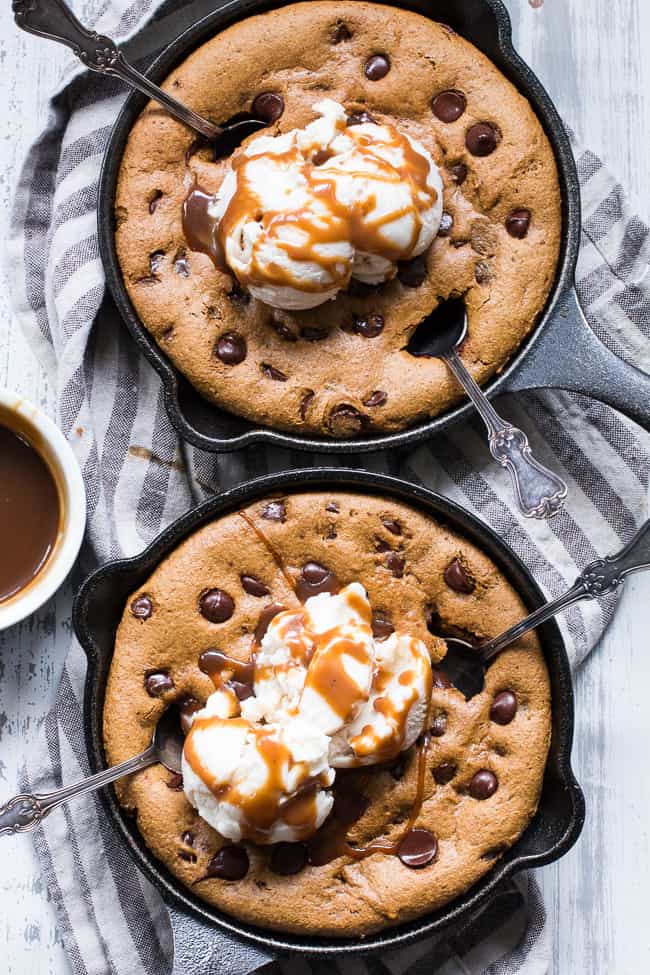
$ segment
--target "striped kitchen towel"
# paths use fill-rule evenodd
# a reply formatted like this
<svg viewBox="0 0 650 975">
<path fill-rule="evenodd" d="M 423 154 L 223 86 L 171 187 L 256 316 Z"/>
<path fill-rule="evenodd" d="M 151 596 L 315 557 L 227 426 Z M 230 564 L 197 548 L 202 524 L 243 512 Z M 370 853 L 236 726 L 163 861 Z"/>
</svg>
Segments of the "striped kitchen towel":
<svg viewBox="0 0 650 975">
<path fill-rule="evenodd" d="M 108 304 L 103 304 L 104 280 L 97 244 L 95 204 L 102 152 L 125 92 L 119 83 L 89 75 L 73 64 L 52 99 L 46 128 L 31 149 L 17 189 L 7 264 L 17 315 L 30 342 L 57 387 L 57 420 L 72 444 L 84 475 L 88 497 L 88 532 L 84 555 L 86 569 L 109 558 L 137 553 L 166 525 L 202 496 L 258 474 L 311 463 L 305 455 L 270 449 L 214 457 L 181 445 L 166 416 L 160 382 Z M 586 562 L 620 548 L 647 514 L 649 437 L 625 418 L 596 402 L 560 392 L 512 396 L 501 404 L 506 415 L 528 432 L 537 456 L 569 482 L 567 509 L 550 522 L 529 522 L 514 509 L 507 473 L 492 463 L 478 419 L 406 454 L 364 455 L 363 467 L 402 475 L 447 495 L 483 518 L 517 551 L 550 597 L 569 585 Z M 57 909 L 60 930 L 75 975 L 155 975 L 170 970 L 173 950 L 168 912 L 156 890 L 140 875 L 106 820 L 97 797 L 88 796 L 53 814 L 35 836 L 45 882 Z M 575 146 L 584 201 L 584 230 L 578 277 L 579 294 L 593 330 L 617 353 L 650 374 L 650 290 L 648 229 L 628 211 L 621 191 L 595 156 Z M 417 975 L 424 972 L 543 975 L 550 965 L 551 935 L 539 889 L 533 877 L 524 875 L 506 886 L 485 912 L 461 932 L 366 961 L 326 963 L 334 971 Z M 40 792 L 88 774 L 82 718 L 85 657 L 73 640 L 60 685 L 57 706 L 46 718 L 41 752 L 29 756 L 23 788 Z M 94 5 L 97 29 L 121 40 L 130 58 L 142 66 L 186 26 L 215 5 L 213 0 L 112 0 L 84 3 L 86 22 Z M 614 611 L 613 598 L 575 608 L 560 620 L 574 667 L 593 649 Z M 282 975 L 310 975 L 324 966 L 297 957 L 282 963 Z M 177 964 L 185 975 L 211 970 L 202 958 Z M 225 952 L 212 971 L 245 975 L 225 961 Z"/>
</svg>

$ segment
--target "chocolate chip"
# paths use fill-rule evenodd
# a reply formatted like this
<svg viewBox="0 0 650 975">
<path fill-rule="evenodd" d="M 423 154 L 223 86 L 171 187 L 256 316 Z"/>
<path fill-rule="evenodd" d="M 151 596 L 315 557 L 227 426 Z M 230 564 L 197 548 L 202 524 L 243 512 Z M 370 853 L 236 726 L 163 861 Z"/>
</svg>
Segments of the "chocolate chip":
<svg viewBox="0 0 650 975">
<path fill-rule="evenodd" d="M 376 124 L 376 120 L 366 111 L 351 112 L 347 117 L 346 124 L 348 127 L 366 123 Z"/>
<path fill-rule="evenodd" d="M 154 213 L 159 202 L 163 195 L 163 192 L 160 190 L 155 190 L 152 196 L 150 197 L 148 205 L 149 213 L 152 214 Z"/>
<path fill-rule="evenodd" d="M 511 237 L 518 239 L 522 239 L 526 237 L 529 228 L 531 217 L 530 211 L 526 209 L 518 209 L 512 211 L 508 216 L 505 223 L 507 231 Z"/>
<path fill-rule="evenodd" d="M 465 139 L 466 146 L 470 153 L 477 157 L 485 157 L 494 152 L 498 144 L 499 138 L 499 134 L 495 127 L 489 123 L 476 123 L 468 129 Z"/>
<path fill-rule="evenodd" d="M 272 500 L 260 512 L 262 518 L 266 520 L 282 522 L 283 524 L 286 520 L 286 503 L 282 500 Z"/>
<path fill-rule="evenodd" d="M 250 595 L 257 597 L 261 597 L 269 594 L 270 590 L 267 585 L 258 578 L 256 576 L 243 574 L 240 578 L 243 589 Z"/>
<path fill-rule="evenodd" d="M 300 406 L 300 414 L 302 419 L 305 420 L 310 407 L 313 400 L 314 400 L 315 394 L 313 391 L 309 390 L 305 394 L 302 399 Z"/>
<path fill-rule="evenodd" d="M 443 212 L 440 223 L 438 234 L 439 237 L 448 237 L 450 234 L 454 223 L 452 215 L 447 212 Z"/>
<path fill-rule="evenodd" d="M 390 532 L 394 535 L 399 536 L 402 534 L 402 528 L 400 523 L 394 519 L 390 518 L 381 518 L 382 525 Z"/>
<path fill-rule="evenodd" d="M 432 737 L 441 737 L 445 734 L 448 720 L 446 712 L 442 711 L 436 715 L 431 724 L 429 731 Z"/>
<path fill-rule="evenodd" d="M 267 363 L 262 363 L 260 367 L 263 374 L 268 378 L 276 381 L 283 382 L 287 382 L 287 376 L 279 370 Z"/>
<path fill-rule="evenodd" d="M 363 401 L 363 405 L 367 407 L 373 408 L 381 406 L 385 404 L 388 397 L 386 392 L 382 390 L 376 390 L 368 397 Z"/>
<path fill-rule="evenodd" d="M 255 643 L 260 644 L 268 629 L 270 623 L 274 617 L 285 610 L 284 605 L 273 603 L 264 607 L 259 615 L 257 624 L 254 633 Z"/>
<path fill-rule="evenodd" d="M 209 621 L 216 624 L 226 622 L 233 614 L 235 605 L 231 596 L 223 590 L 216 588 L 204 592 L 201 596 L 199 602 L 199 610 L 202 616 Z"/>
<path fill-rule="evenodd" d="M 433 778 L 437 784 L 442 785 L 449 783 L 455 776 L 457 772 L 457 766 L 452 762 L 442 762 L 432 770 Z"/>
<path fill-rule="evenodd" d="M 515 694 L 510 690 L 504 690 L 497 694 L 494 698 L 490 711 L 490 717 L 492 721 L 500 725 L 507 725 L 512 721 L 516 714 L 518 701 Z"/>
<path fill-rule="evenodd" d="M 364 68 L 365 77 L 372 81 L 378 81 L 385 77 L 391 68 L 389 56 L 381 54 L 376 54 L 369 57 L 366 62 Z"/>
<path fill-rule="evenodd" d="M 280 118 L 283 113 L 285 105 L 283 98 L 278 92 L 260 92 L 252 101 L 251 112 L 255 117 L 270 124 Z"/>
<path fill-rule="evenodd" d="M 301 337 L 309 341 L 320 341 L 326 339 L 329 334 L 329 329 L 325 327 L 319 327 L 309 326 L 307 327 L 303 327 L 300 332 Z"/>
<path fill-rule="evenodd" d="M 329 150 L 325 149 L 320 149 L 316 152 L 315 152 L 311 159 L 312 164 L 317 167 L 322 165 L 330 159 L 332 155 Z"/>
<path fill-rule="evenodd" d="M 423 283 L 427 276 L 427 271 L 426 256 L 422 254 L 408 261 L 402 262 L 398 262 L 398 268 L 397 275 L 398 279 L 404 286 L 413 288 L 418 287 Z"/>
<path fill-rule="evenodd" d="M 450 173 L 458 185 L 462 185 L 466 180 L 468 173 L 467 166 L 463 163 L 458 163 L 447 167 Z"/>
<path fill-rule="evenodd" d="M 233 691 L 240 702 L 254 696 L 254 689 L 249 685 L 236 680 L 229 680 L 228 685 L 232 691 Z"/>
<path fill-rule="evenodd" d="M 149 260 L 150 266 L 151 275 L 158 275 L 163 263 L 165 255 L 165 251 L 159 250 L 150 254 Z"/>
<path fill-rule="evenodd" d="M 296 594 L 301 602 L 314 595 L 325 592 L 332 594 L 337 593 L 340 587 L 337 579 L 333 572 L 327 567 L 315 562 L 308 562 L 303 567 L 300 575 L 296 584 Z"/>
<path fill-rule="evenodd" d="M 227 295 L 228 298 L 235 306 L 244 307 L 249 304 L 251 297 L 249 293 L 241 287 L 238 281 L 235 280 L 231 290 Z"/>
<path fill-rule="evenodd" d="M 164 672 L 152 672 L 145 675 L 144 686 L 147 693 L 152 697 L 160 697 L 174 688 L 174 682 L 168 673 Z"/>
<path fill-rule="evenodd" d="M 173 264 L 174 271 L 178 274 L 184 277 L 189 277 L 190 273 L 189 263 L 187 259 L 187 253 L 184 248 L 180 248 L 174 257 Z"/>
<path fill-rule="evenodd" d="M 215 351 L 216 356 L 226 365 L 235 365 L 240 363 L 246 358 L 247 350 L 247 346 L 245 338 L 237 332 L 227 332 L 220 336 L 216 344 Z"/>
<path fill-rule="evenodd" d="M 497 791 L 498 785 L 498 780 L 494 773 L 490 770 L 482 769 L 476 773 L 472 778 L 469 785 L 469 792 L 472 797 L 478 800 L 485 800 L 491 797 Z"/>
<path fill-rule="evenodd" d="M 353 319 L 353 325 L 352 327 L 354 332 L 367 338 L 374 338 L 381 334 L 384 328 L 384 317 L 380 314 L 372 314 L 364 317 L 355 315 Z"/>
<path fill-rule="evenodd" d="M 346 24 L 341 21 L 337 21 L 332 30 L 330 36 L 330 40 L 333 45 L 336 45 L 343 42 L 348 41 L 352 38 L 352 33 Z"/>
<path fill-rule="evenodd" d="M 172 773 L 170 777 L 166 783 L 167 787 L 173 791 L 182 791 L 183 787 L 183 778 L 182 774 L 178 773 Z"/>
<path fill-rule="evenodd" d="M 190 696 L 186 696 L 179 702 L 178 707 L 180 718 L 181 729 L 184 734 L 187 735 L 191 727 L 193 715 L 198 711 L 202 709 L 203 705 L 197 699 Z"/>
<path fill-rule="evenodd" d="M 271 325 L 279 336 L 286 341 L 293 342 L 297 342 L 297 336 L 285 321 L 284 322 L 278 313 L 275 313 L 271 321 Z"/>
<path fill-rule="evenodd" d="M 372 614 L 372 633 L 374 638 L 379 641 L 387 639 L 396 630 L 386 613 L 379 610 L 374 610 Z"/>
<path fill-rule="evenodd" d="M 379 552 L 387 552 L 391 550 L 391 545 L 385 540 L 379 536 L 374 536 L 373 542 L 375 550 Z"/>
<path fill-rule="evenodd" d="M 283 842 L 277 844 L 274 848 L 271 855 L 269 866 L 272 872 L 281 876 L 290 876 L 298 873 L 307 865 L 307 847 L 301 843 L 295 843 Z"/>
<path fill-rule="evenodd" d="M 453 687 L 445 671 L 438 668 L 432 667 L 432 677 L 433 687 L 440 689 L 447 689 Z"/>
<path fill-rule="evenodd" d="M 376 295 L 380 290 L 383 284 L 370 284 L 351 278 L 345 293 L 352 297 L 361 298 L 367 298 Z M 343 331 L 355 332 L 354 326 L 352 324 L 348 326 L 342 325 Z"/>
<path fill-rule="evenodd" d="M 395 578 L 402 578 L 404 573 L 405 565 L 405 559 L 395 552 L 390 552 L 386 558 L 386 565 L 387 567 Z"/>
<path fill-rule="evenodd" d="M 331 501 L 326 504 L 326 510 L 331 513 L 340 513 L 340 507 L 339 503 L 335 501 Z"/>
<path fill-rule="evenodd" d="M 208 865 L 206 877 L 211 878 L 217 878 L 230 881 L 242 880 L 249 870 L 249 857 L 245 848 L 237 844 L 229 844 L 222 847 Z"/>
<path fill-rule="evenodd" d="M 465 569 L 462 564 L 458 559 L 454 559 L 451 563 L 448 564 L 443 573 L 444 579 L 447 584 L 451 589 L 460 593 L 469 594 L 473 592 L 475 588 L 475 584 L 469 577 Z"/>
<path fill-rule="evenodd" d="M 178 857 L 183 860 L 190 863 L 197 863 L 197 858 L 196 854 L 190 851 L 184 850 L 178 850 Z"/>
<path fill-rule="evenodd" d="M 441 92 L 432 99 L 432 110 L 435 116 L 441 121 L 445 123 L 452 123 L 462 116 L 466 109 L 467 103 L 465 95 L 460 91 L 451 89 Z"/>
<path fill-rule="evenodd" d="M 328 428 L 331 434 L 336 437 L 348 437 L 353 436 L 361 432 L 367 424 L 368 418 L 350 404 L 343 403 L 336 406 L 330 415 L 327 422 Z"/>
<path fill-rule="evenodd" d="M 427 829 L 410 829 L 402 839 L 397 849 L 397 854 L 400 860 L 409 868 L 418 869 L 425 867 L 435 860 L 438 850 L 438 844 L 436 839 Z"/>
<path fill-rule="evenodd" d="M 479 261 L 475 267 L 475 278 L 478 284 L 488 283 L 492 279 L 492 274 L 490 264 L 486 261 Z"/>
<path fill-rule="evenodd" d="M 153 605 L 149 596 L 143 594 L 134 598 L 130 605 L 131 614 L 138 619 L 145 620 L 149 619 L 153 612 Z"/>
</svg>

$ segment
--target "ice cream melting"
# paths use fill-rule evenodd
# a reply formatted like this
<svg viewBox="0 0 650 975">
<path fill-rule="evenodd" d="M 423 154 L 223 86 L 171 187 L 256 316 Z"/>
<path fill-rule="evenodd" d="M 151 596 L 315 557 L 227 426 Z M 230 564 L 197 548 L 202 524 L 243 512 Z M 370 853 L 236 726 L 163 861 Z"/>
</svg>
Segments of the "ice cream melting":
<svg viewBox="0 0 650 975">
<path fill-rule="evenodd" d="M 439 229 L 442 212 L 442 184 L 440 174 L 427 149 L 391 124 L 366 121 L 348 127 L 345 108 L 328 98 L 313 106 L 319 117 L 305 127 L 275 137 L 264 135 L 253 138 L 232 160 L 218 193 L 209 199 L 199 186 L 190 192 L 184 206 L 184 229 L 190 247 L 208 252 L 224 270 L 231 270 L 254 297 L 273 307 L 292 310 L 312 308 L 332 298 L 354 278 L 369 284 L 378 284 L 396 275 L 397 262 L 415 257 L 427 250 Z"/>
<path fill-rule="evenodd" d="M 413 744 L 424 729 L 432 683 L 430 657 L 421 640 L 396 631 L 384 642 L 376 642 L 372 636 L 370 603 L 362 586 L 354 582 L 336 594 L 324 593 L 308 598 L 303 608 L 281 612 L 272 619 L 255 655 L 253 694 L 240 701 L 224 681 L 227 665 L 212 674 L 218 689 L 196 715 L 185 743 L 183 762 L 184 789 L 191 804 L 221 835 L 230 840 L 250 839 L 259 843 L 292 842 L 310 837 L 322 824 L 333 807 L 331 791 L 336 769 L 388 762 Z"/>
</svg>

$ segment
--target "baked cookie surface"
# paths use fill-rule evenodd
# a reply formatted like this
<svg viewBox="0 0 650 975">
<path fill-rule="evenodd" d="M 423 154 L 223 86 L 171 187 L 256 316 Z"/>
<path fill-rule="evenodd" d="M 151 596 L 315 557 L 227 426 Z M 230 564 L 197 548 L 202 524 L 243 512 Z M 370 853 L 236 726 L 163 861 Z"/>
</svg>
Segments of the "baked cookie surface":
<svg viewBox="0 0 650 975">
<path fill-rule="evenodd" d="M 438 664 L 446 651 L 442 634 L 460 632 L 477 639 L 493 636 L 526 614 L 520 598 L 486 555 L 447 527 L 407 505 L 382 498 L 335 491 L 291 494 L 259 501 L 244 510 L 215 520 L 195 533 L 169 555 L 127 603 L 117 634 L 105 699 L 104 733 L 107 762 L 115 765 L 147 747 L 162 711 L 173 702 L 199 707 L 215 688 L 198 663 L 204 650 L 215 647 L 245 662 L 250 659 L 255 631 L 268 606 L 297 607 L 304 565 L 315 561 L 344 585 L 357 580 L 368 590 L 377 639 L 396 629 L 421 638 L 430 651 L 434 672 L 429 741 L 422 753 L 425 766 L 422 807 L 414 827 L 428 830 L 437 840 L 436 858 L 420 869 L 410 869 L 395 854 L 375 853 L 359 861 L 345 854 L 315 866 L 309 844 L 295 844 L 288 876 L 286 850 L 279 865 L 278 847 L 235 844 L 236 880 L 215 876 L 211 866 L 227 844 L 194 810 L 183 794 L 181 779 L 158 764 L 116 785 L 120 803 L 134 815 L 147 846 L 181 882 L 210 904 L 249 923 L 283 931 L 337 937 L 361 936 L 430 912 L 457 897 L 487 872 L 527 826 L 538 804 L 550 738 L 551 708 L 548 673 L 536 635 L 529 634 L 500 656 L 489 669 L 484 691 L 469 702 L 447 683 Z M 418 792 L 419 747 L 415 746 L 388 766 L 337 772 L 334 814 L 345 822 L 349 841 L 356 846 L 396 844 L 403 834 Z"/>
<path fill-rule="evenodd" d="M 205 254 L 189 249 L 182 227 L 182 205 L 193 184 L 215 193 L 223 177 L 225 162 L 214 162 L 186 128 L 151 103 L 135 123 L 122 160 L 116 198 L 116 247 L 126 287 L 137 314 L 162 350 L 207 400 L 251 420 L 283 430 L 339 437 L 399 430 L 446 410 L 460 399 L 460 390 L 442 361 L 412 357 L 405 348 L 416 326 L 447 297 L 464 296 L 470 330 L 461 355 L 477 380 L 483 383 L 505 365 L 541 314 L 554 279 L 561 231 L 561 202 L 553 150 L 528 102 L 481 52 L 448 28 L 408 11 L 359 1 L 315 0 L 286 7 L 239 22 L 200 47 L 168 77 L 162 86 L 204 116 L 222 122 L 254 105 L 271 119 L 269 132 L 281 134 L 315 119 L 314 104 L 326 97 L 342 103 L 351 117 L 365 112 L 378 122 L 390 122 L 425 146 L 439 166 L 443 180 L 444 216 L 439 235 L 423 258 L 403 265 L 395 279 L 379 287 L 354 285 L 324 305 L 302 312 L 276 311 L 251 298 Z"/>
</svg>

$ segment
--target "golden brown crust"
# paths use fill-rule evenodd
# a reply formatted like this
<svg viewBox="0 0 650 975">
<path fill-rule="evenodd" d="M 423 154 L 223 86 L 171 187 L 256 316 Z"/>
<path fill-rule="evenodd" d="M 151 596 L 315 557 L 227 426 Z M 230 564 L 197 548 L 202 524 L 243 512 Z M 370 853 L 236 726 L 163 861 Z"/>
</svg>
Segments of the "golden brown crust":
<svg viewBox="0 0 650 975">
<path fill-rule="evenodd" d="M 254 299 L 245 304 L 229 298 L 233 279 L 217 271 L 206 255 L 188 251 L 181 225 L 182 202 L 194 178 L 213 192 L 222 180 L 223 164 L 210 163 L 206 150 L 186 157 L 193 135 L 158 108 L 146 108 L 131 132 L 121 166 L 116 201 L 117 251 L 133 306 L 161 348 L 207 399 L 233 412 L 279 429 L 344 436 L 359 433 L 358 421 L 335 415 L 342 402 L 357 409 L 367 430 L 398 430 L 443 411 L 459 399 L 459 390 L 441 361 L 412 358 L 404 349 L 415 327 L 442 299 L 456 293 L 466 296 L 470 331 L 462 356 L 478 381 L 485 382 L 509 360 L 542 311 L 555 274 L 561 229 L 560 195 L 553 151 L 529 104 L 484 55 L 457 34 L 417 14 L 355 0 L 316 0 L 287 7 L 240 22 L 200 47 L 162 85 L 204 115 L 222 121 L 249 107 L 257 92 L 270 90 L 282 93 L 286 107 L 274 130 L 281 133 L 314 119 L 313 104 L 324 97 L 338 99 L 350 111 L 365 109 L 379 121 L 389 120 L 424 144 L 441 167 L 444 183 L 444 208 L 454 219 L 450 237 L 438 237 L 429 252 L 427 279 L 418 287 L 407 287 L 396 280 L 361 298 L 345 293 L 313 311 L 277 314 Z M 480 159 L 467 151 L 464 134 L 476 122 L 494 123 L 502 137 L 494 153 Z M 461 89 L 467 98 L 467 110 L 457 121 L 445 125 L 431 110 L 431 97 L 447 89 Z M 246 338 L 248 356 L 238 365 L 226 365 L 213 354 L 218 337 L 233 330 Z M 355 315 L 382 314 L 386 323 L 380 336 L 368 338 L 345 331 Z M 525 239 L 515 239 L 505 230 L 506 217 L 518 207 L 532 211 L 530 228 Z M 367 58 L 376 52 L 389 55 L 392 68 L 381 81 L 368 81 L 362 69 Z M 459 187 L 449 167 L 466 164 L 468 179 Z M 338 23 L 345 23 L 352 37 L 331 43 Z M 325 330 L 322 341 L 301 337 L 303 328 Z M 387 394 L 382 405 L 366 405 L 377 390 Z M 270 378 L 264 364 L 282 372 L 287 381 Z M 277 325 L 294 334 L 295 342 L 278 335 Z"/>
<path fill-rule="evenodd" d="M 536 635 L 530 634 L 500 656 L 488 672 L 485 691 L 467 703 L 454 689 L 433 688 L 433 716 L 445 711 L 448 723 L 441 737 L 433 737 L 427 756 L 425 800 L 418 824 L 431 830 L 440 842 L 436 862 L 420 870 L 408 869 L 396 856 L 374 855 L 359 863 L 344 857 L 287 878 L 270 871 L 268 850 L 249 846 L 251 869 L 242 881 L 205 880 L 191 889 L 209 903 L 251 923 L 280 930 L 335 936 L 359 936 L 425 914 L 459 895 L 491 868 L 496 858 L 517 839 L 537 809 L 550 735 L 550 692 L 548 675 Z M 170 701 L 189 694 L 203 701 L 214 688 L 198 667 L 199 653 L 214 646 L 248 660 L 252 634 L 263 606 L 273 602 L 296 606 L 296 597 L 263 543 L 237 513 L 214 521 L 190 537 L 164 561 L 135 596 L 146 594 L 154 607 L 148 620 L 136 619 L 127 605 L 118 631 L 106 694 L 104 732 L 107 760 L 113 765 L 147 746 L 160 713 Z M 485 554 L 440 523 L 403 504 L 379 498 L 334 492 L 293 494 L 284 498 L 285 521 L 273 521 L 260 517 L 267 502 L 256 502 L 246 511 L 273 543 L 292 577 L 311 559 L 329 567 L 344 584 L 357 580 L 367 588 L 372 607 L 389 616 L 394 626 L 425 639 L 435 663 L 444 655 L 444 642 L 427 631 L 426 616 L 435 610 L 437 632 L 456 627 L 482 637 L 493 636 L 525 614 L 521 600 Z M 155 765 L 119 785 L 120 803 L 136 812 L 138 826 L 150 850 L 188 887 L 205 875 L 207 865 L 222 843 L 217 835 L 194 811 L 181 792 L 169 788 L 170 773 Z M 411 753 L 405 775 L 397 780 L 389 770 L 338 773 L 372 800 L 367 811 L 349 833 L 352 840 L 363 844 L 380 837 L 391 842 L 403 831 L 416 788 L 416 759 Z M 226 591 L 234 601 L 234 613 L 224 624 L 209 623 L 197 610 L 201 593 L 215 587 Z M 517 694 L 518 708 L 513 721 L 504 727 L 489 719 L 493 695 L 507 688 Z M 467 792 L 474 772 L 490 768 L 500 782 L 496 794 L 483 802 Z M 444 569 L 458 558 L 476 586 L 470 595 L 455 591 L 444 581 Z M 143 686 L 146 672 L 166 670 L 175 684 L 162 698 L 150 698 Z M 269 587 L 269 596 L 253 597 L 242 589 L 241 574 L 254 575 Z M 454 762 L 458 771 L 449 783 L 437 786 L 431 770 L 443 762 Z M 404 559 L 404 574 L 398 579 L 387 567 L 387 545 Z M 188 852 L 181 839 L 186 830 L 193 835 L 194 864 L 181 857 Z M 382 524 L 387 517 L 400 525 L 398 536 Z"/>
</svg>

